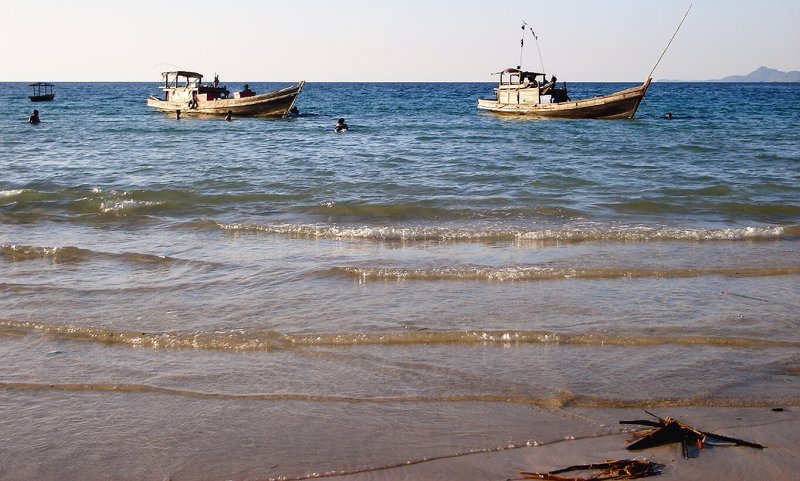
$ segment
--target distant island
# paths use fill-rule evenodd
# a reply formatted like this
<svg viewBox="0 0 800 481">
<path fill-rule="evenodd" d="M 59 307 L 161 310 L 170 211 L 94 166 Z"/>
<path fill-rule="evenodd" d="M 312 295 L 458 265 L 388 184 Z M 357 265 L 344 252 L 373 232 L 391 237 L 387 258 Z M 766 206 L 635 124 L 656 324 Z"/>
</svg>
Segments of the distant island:
<svg viewBox="0 0 800 481">
<path fill-rule="evenodd" d="M 734 75 L 715 80 L 706 80 L 703 82 L 800 82 L 800 71 L 795 71 L 785 72 L 763 66 L 746 75 Z M 658 80 L 662 82 L 680 82 L 683 80 Z"/>
<path fill-rule="evenodd" d="M 795 71 L 785 72 L 763 66 L 747 75 L 735 75 L 726 77 L 715 81 L 722 82 L 800 82 L 800 71 Z"/>
</svg>

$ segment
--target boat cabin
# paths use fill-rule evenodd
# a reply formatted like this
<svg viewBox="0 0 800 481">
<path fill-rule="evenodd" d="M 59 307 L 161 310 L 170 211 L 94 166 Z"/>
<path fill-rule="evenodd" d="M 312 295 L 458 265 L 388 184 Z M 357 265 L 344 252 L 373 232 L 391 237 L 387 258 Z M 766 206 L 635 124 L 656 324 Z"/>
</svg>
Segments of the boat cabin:
<svg viewBox="0 0 800 481">
<path fill-rule="evenodd" d="M 556 88 L 556 79 L 554 75 L 549 82 L 544 73 L 524 71 L 516 68 L 508 68 L 498 73 L 500 77 L 499 85 L 495 89 L 496 101 L 502 104 L 522 104 L 533 105 L 565 102 L 569 100 L 565 82 L 562 88 Z"/>
<path fill-rule="evenodd" d="M 161 88 L 164 92 L 164 101 L 177 101 L 190 102 L 207 101 L 229 98 L 230 92 L 225 86 L 220 86 L 219 81 L 216 75 L 213 83 L 202 84 L 203 75 L 199 73 L 186 71 L 163 72 L 164 83 Z"/>
<path fill-rule="evenodd" d="M 38 82 L 27 85 L 32 89 L 29 99 L 34 102 L 46 101 L 50 101 L 54 99 L 55 95 L 54 88 L 54 84 L 41 82 Z"/>
</svg>

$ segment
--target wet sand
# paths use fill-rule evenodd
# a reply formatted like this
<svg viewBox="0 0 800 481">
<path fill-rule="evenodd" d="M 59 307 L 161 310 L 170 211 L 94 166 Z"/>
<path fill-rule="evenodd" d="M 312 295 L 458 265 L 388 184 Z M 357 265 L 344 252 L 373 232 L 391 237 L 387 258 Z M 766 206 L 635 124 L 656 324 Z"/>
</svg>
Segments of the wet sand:
<svg viewBox="0 0 800 481">
<path fill-rule="evenodd" d="M 640 451 L 625 450 L 629 434 L 621 431 L 637 427 L 618 425 L 619 420 L 644 419 L 650 417 L 639 409 L 583 409 L 567 411 L 562 425 L 565 433 L 582 430 L 587 422 L 598 423 L 597 431 L 587 436 L 575 437 L 553 433 L 536 445 L 438 459 L 405 466 L 334 477 L 339 481 L 394 480 L 504 480 L 518 478 L 521 471 L 545 472 L 574 465 L 633 458 L 645 458 L 664 465 L 660 479 L 689 480 L 795 480 L 800 469 L 800 459 L 797 455 L 800 444 L 800 413 L 796 408 L 784 408 L 780 413 L 767 408 L 691 408 L 657 408 L 653 411 L 662 416 L 670 416 L 704 431 L 735 437 L 767 446 L 764 450 L 742 447 L 705 447 L 696 458 L 687 459 L 682 456 L 680 444 L 673 444 Z"/>
<path fill-rule="evenodd" d="M 745 407 L 712 407 L 699 402 L 690 407 L 661 402 L 622 408 L 572 407 L 570 401 L 538 406 L 508 402 L 398 402 L 389 400 L 366 402 L 201 398 L 141 392 L 54 391 L 44 398 L 39 389 L 8 384 L 0 392 L 0 426 L 6 436 L 0 437 L 0 479 L 77 481 L 122 480 L 216 481 L 221 480 L 249 481 L 323 479 L 347 481 L 434 480 L 487 481 L 519 478 L 519 471 L 546 472 L 574 465 L 641 457 L 664 465 L 662 479 L 691 480 L 790 480 L 800 471 L 800 411 L 796 405 Z M 650 418 L 643 410 L 675 418 L 697 429 L 768 446 L 763 450 L 746 447 L 708 447 L 697 458 L 685 459 L 678 443 L 640 451 L 626 451 L 627 440 L 638 426 L 620 425 L 618 421 Z"/>
</svg>

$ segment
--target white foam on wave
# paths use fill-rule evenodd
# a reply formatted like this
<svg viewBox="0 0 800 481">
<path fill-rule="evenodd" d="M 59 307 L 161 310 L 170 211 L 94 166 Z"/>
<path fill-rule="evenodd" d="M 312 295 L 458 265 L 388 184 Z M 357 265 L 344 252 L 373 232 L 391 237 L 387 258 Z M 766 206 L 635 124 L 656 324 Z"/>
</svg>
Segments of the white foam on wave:
<svg viewBox="0 0 800 481">
<path fill-rule="evenodd" d="M 100 205 L 100 211 L 104 213 L 135 209 L 141 207 L 161 205 L 161 202 L 145 201 L 140 201 L 129 199 L 117 199 L 115 200 L 103 201 Z"/>
<path fill-rule="evenodd" d="M 626 241 L 702 241 L 725 240 L 738 240 L 762 238 L 777 238 L 784 234 L 784 228 L 780 226 L 729 228 L 720 229 L 708 228 L 677 228 L 661 226 L 618 226 L 598 225 L 596 226 L 583 226 L 559 229 L 545 229 L 521 233 L 517 236 L 523 240 L 550 240 L 573 241 L 609 240 Z"/>
<path fill-rule="evenodd" d="M 225 230 L 252 231 L 305 237 L 320 238 L 366 239 L 410 241 L 432 240 L 447 241 L 482 241 L 489 240 L 577 242 L 592 241 L 727 241 L 780 238 L 786 232 L 782 226 L 730 228 L 717 229 L 711 228 L 678 228 L 663 226 L 622 226 L 602 224 L 571 226 L 533 230 L 490 228 L 473 230 L 443 227 L 347 226 L 331 224 L 235 224 L 217 223 L 218 227 Z"/>
<path fill-rule="evenodd" d="M 28 189 L 12 189 L 10 190 L 0 190 L 0 198 L 11 197 L 19 195 L 25 192 Z"/>
<path fill-rule="evenodd" d="M 321 238 L 379 239 L 384 240 L 423 240 L 427 239 L 478 238 L 486 233 L 453 230 L 445 228 L 425 227 L 348 226 L 317 224 L 275 224 L 269 225 L 247 224 L 232 224 L 216 223 L 223 230 L 248 231 L 257 231 L 269 233 Z"/>
<path fill-rule="evenodd" d="M 409 280 L 432 281 L 467 281 L 472 280 L 496 282 L 535 281 L 567 279 L 585 279 L 658 278 L 663 279 L 692 278 L 706 276 L 754 277 L 800 275 L 800 265 L 782 265 L 757 267 L 658 268 L 608 267 L 602 268 L 582 267 L 516 266 L 500 267 L 458 266 L 438 268 L 368 267 L 336 267 L 325 270 L 330 274 L 351 276 L 362 283 L 370 281 L 404 281 Z"/>
</svg>

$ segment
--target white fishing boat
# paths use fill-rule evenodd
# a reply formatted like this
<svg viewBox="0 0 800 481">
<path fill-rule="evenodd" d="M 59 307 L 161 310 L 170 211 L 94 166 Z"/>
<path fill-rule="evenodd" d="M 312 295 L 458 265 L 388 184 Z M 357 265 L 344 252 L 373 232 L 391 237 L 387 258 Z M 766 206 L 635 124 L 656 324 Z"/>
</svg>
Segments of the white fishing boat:
<svg viewBox="0 0 800 481">
<path fill-rule="evenodd" d="M 653 73 L 677 34 L 691 7 L 690 6 L 652 70 L 643 83 L 629 88 L 603 95 L 575 100 L 570 99 L 565 82 L 559 89 L 555 75 L 548 81 L 544 73 L 524 71 L 521 67 L 509 68 L 497 73 L 500 77 L 499 84 L 494 90 L 494 97 L 478 99 L 477 108 L 501 114 L 512 114 L 537 118 L 622 119 L 629 119 L 633 118 L 651 83 Z M 543 72 L 544 66 L 538 44 L 538 38 L 532 27 L 523 21 L 520 58 L 520 65 L 522 64 L 525 31 L 527 26 L 535 40 Z"/>
<path fill-rule="evenodd" d="M 225 116 L 229 114 L 236 116 L 287 117 L 294 103 L 304 84 L 304 80 L 289 87 L 264 93 L 257 93 L 251 90 L 246 83 L 241 91 L 231 92 L 227 87 L 219 85 L 218 77 L 215 76 L 213 83 L 203 84 L 203 74 L 186 71 L 163 72 L 164 83 L 162 87 L 163 99 L 151 95 L 147 100 L 147 105 L 161 111 L 173 113 L 179 111 L 186 115 L 198 115 Z"/>
<path fill-rule="evenodd" d="M 483 98 L 478 100 L 478 108 L 498 113 L 524 115 L 546 118 L 588 118 L 611 119 L 632 119 L 651 82 L 650 77 L 641 85 L 606 95 L 572 101 L 568 95 L 565 82 L 560 89 L 556 87 L 556 77 L 547 82 L 545 73 L 527 72 L 510 67 L 499 73 L 500 81 L 493 98 Z"/>
</svg>

